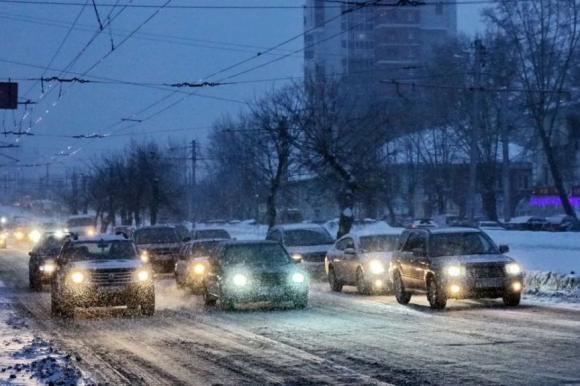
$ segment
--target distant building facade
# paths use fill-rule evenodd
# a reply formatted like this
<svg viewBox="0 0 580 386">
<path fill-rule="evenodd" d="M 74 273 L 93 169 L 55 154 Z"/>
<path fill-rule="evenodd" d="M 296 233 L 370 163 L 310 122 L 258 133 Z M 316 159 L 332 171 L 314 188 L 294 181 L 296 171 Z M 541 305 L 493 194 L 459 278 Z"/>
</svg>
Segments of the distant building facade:
<svg viewBox="0 0 580 386">
<path fill-rule="evenodd" d="M 322 0 L 306 0 L 304 20 L 304 72 L 307 79 L 318 81 L 330 76 L 340 77 L 347 86 L 353 100 L 376 100 L 396 95 L 395 86 L 380 83 L 381 80 L 402 79 L 409 78 L 416 74 L 416 69 L 424 63 L 436 47 L 457 34 L 457 6 L 451 2 L 440 2 L 433 0 L 427 0 L 424 6 L 392 6 L 398 1 L 384 2 L 380 5 L 356 8 L 353 4 L 362 0 L 341 3 Z"/>
</svg>

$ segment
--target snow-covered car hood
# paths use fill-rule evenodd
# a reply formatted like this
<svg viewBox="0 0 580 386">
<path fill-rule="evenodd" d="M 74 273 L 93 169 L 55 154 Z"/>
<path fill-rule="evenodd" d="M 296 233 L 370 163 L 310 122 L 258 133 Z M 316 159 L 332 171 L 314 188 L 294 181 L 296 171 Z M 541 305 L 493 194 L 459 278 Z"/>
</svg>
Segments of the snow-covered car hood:
<svg viewBox="0 0 580 386">
<path fill-rule="evenodd" d="M 509 263 L 515 261 L 509 257 L 504 255 L 494 254 L 489 254 L 487 255 L 471 255 L 449 256 L 434 257 L 430 258 L 434 265 L 441 266 L 451 264 L 461 264 L 465 265 L 472 264 L 499 263 Z"/>
<path fill-rule="evenodd" d="M 391 252 L 364 252 L 366 253 L 361 253 L 360 255 L 363 259 L 368 261 L 373 260 L 378 260 L 386 262 L 389 262 L 392 258 L 393 253 Z"/>
<path fill-rule="evenodd" d="M 70 267 L 79 269 L 88 270 L 113 269 L 129 269 L 133 268 L 136 269 L 142 267 L 144 264 L 138 259 L 120 259 L 116 260 L 93 260 L 74 262 L 70 264 Z"/>
<path fill-rule="evenodd" d="M 237 265 L 233 265 L 225 267 L 225 270 L 229 272 L 237 272 L 251 274 L 263 274 L 276 273 L 281 274 L 295 272 L 304 272 L 299 267 L 293 264 L 282 265 L 278 266 L 252 266 L 241 264 Z"/>
<path fill-rule="evenodd" d="M 332 244 L 321 244 L 323 245 L 303 246 L 296 246 L 286 247 L 286 248 L 290 254 L 296 254 L 294 253 L 302 254 L 323 253 L 327 254 L 326 253 L 332 246 Z"/>
<path fill-rule="evenodd" d="M 181 243 L 157 243 L 155 244 L 137 244 L 137 247 L 142 250 L 146 250 L 165 249 L 177 249 L 181 247 Z"/>
</svg>

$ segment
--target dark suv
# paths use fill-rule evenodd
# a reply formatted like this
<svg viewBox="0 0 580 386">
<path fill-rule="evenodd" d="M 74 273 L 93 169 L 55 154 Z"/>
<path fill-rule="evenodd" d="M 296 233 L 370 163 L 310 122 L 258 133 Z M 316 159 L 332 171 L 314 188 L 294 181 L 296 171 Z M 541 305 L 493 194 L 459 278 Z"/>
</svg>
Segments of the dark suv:
<svg viewBox="0 0 580 386">
<path fill-rule="evenodd" d="M 133 233 L 133 237 L 137 246 L 142 259 L 147 262 L 150 262 L 157 271 L 166 273 L 173 272 L 178 257 L 184 242 L 188 242 L 188 237 L 184 237 L 184 235 L 179 229 L 172 225 L 160 225 L 156 226 L 150 226 L 139 228 Z"/>
<path fill-rule="evenodd" d="M 393 281 L 397 301 L 401 304 L 408 304 L 413 294 L 426 294 L 431 307 L 437 309 L 445 308 L 448 298 L 462 299 L 481 298 L 503 298 L 504 303 L 509 306 L 517 306 L 520 302 L 523 285 L 523 275 L 520 266 L 511 258 L 505 255 L 510 249 L 506 246 L 497 247 L 491 239 L 481 230 L 470 228 L 449 228 L 445 229 L 419 229 L 407 230 L 402 234 L 399 249 L 395 252 L 390 269 L 390 274 Z"/>
</svg>

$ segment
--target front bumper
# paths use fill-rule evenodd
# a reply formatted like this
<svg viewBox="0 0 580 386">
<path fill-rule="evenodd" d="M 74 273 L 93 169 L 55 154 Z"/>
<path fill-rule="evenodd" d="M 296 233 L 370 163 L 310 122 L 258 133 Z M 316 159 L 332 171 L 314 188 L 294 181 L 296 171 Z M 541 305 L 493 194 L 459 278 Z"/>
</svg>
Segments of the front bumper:
<svg viewBox="0 0 580 386">
<path fill-rule="evenodd" d="M 108 286 L 96 287 L 89 285 L 80 285 L 75 288 L 69 288 L 65 289 L 63 300 L 72 305 L 79 307 L 119 306 L 127 305 L 130 303 L 137 303 L 154 295 L 154 284 L 151 282 L 142 284 L 138 283 L 120 286 Z"/>
<path fill-rule="evenodd" d="M 295 286 L 258 287 L 240 288 L 228 288 L 224 291 L 224 295 L 228 300 L 243 303 L 266 301 L 280 302 L 287 301 L 293 301 L 308 296 L 309 290 L 308 285 L 297 285 Z"/>
<path fill-rule="evenodd" d="M 451 278 L 444 280 L 441 284 L 442 290 L 446 293 L 448 298 L 457 299 L 499 298 L 507 294 L 520 294 L 523 290 L 523 275 L 510 276 L 495 278 Z"/>
</svg>

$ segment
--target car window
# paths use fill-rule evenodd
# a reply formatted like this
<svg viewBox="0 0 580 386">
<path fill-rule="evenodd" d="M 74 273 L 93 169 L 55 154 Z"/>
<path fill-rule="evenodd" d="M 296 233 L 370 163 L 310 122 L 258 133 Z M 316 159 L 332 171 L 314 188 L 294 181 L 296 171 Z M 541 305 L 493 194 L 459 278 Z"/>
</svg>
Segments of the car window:
<svg viewBox="0 0 580 386">
<path fill-rule="evenodd" d="M 434 257 L 445 256 L 470 255 L 493 254 L 497 254 L 499 253 L 492 241 L 481 233 L 470 232 L 472 233 L 461 233 L 439 234 L 433 235 L 430 242 L 430 256 Z"/>
<path fill-rule="evenodd" d="M 336 249 L 341 251 L 345 249 L 348 242 L 348 239 L 345 239 L 347 238 L 339 240 L 336 244 Z"/>
<path fill-rule="evenodd" d="M 223 255 L 223 262 L 227 265 L 236 265 L 240 264 L 254 266 L 269 266 L 271 267 L 291 264 L 291 259 L 283 247 L 278 244 L 241 244 L 239 245 L 231 245 L 224 248 Z"/>
<path fill-rule="evenodd" d="M 196 243 L 192 245 L 189 251 L 188 256 L 191 258 L 204 257 L 208 257 L 215 253 L 216 250 L 219 245 L 220 241 L 207 241 L 209 242 Z"/>
<path fill-rule="evenodd" d="M 282 240 L 282 236 L 281 231 L 277 230 L 272 230 L 274 231 L 270 232 L 267 238 L 267 240 L 269 240 L 281 242 Z"/>
<path fill-rule="evenodd" d="M 387 235 L 376 235 L 374 236 L 365 236 L 360 238 L 360 246 L 362 250 L 369 252 L 393 251 L 396 247 L 397 243 L 397 236 Z"/>
<path fill-rule="evenodd" d="M 226 230 L 220 229 L 203 229 L 201 230 L 197 230 L 196 233 L 196 239 L 230 239 L 230 235 L 229 234 Z"/>
<path fill-rule="evenodd" d="M 94 242 L 86 242 L 70 244 L 63 249 L 63 255 L 67 260 L 72 261 L 97 260 L 118 259 L 138 259 L 135 247 L 133 243 L 129 241 L 96 241 Z"/>
<path fill-rule="evenodd" d="M 137 244 L 144 244 L 167 243 L 176 243 L 180 241 L 179 237 L 177 233 L 174 228 L 149 228 L 147 229 L 143 229 L 137 230 L 134 234 L 134 239 Z"/>
<path fill-rule="evenodd" d="M 321 228 L 322 229 L 298 229 L 286 230 L 284 236 L 284 244 L 287 246 L 304 246 L 315 245 L 332 244 L 334 240 L 327 231 Z"/>
<path fill-rule="evenodd" d="M 417 249 L 426 250 L 426 236 L 422 233 L 416 232 L 410 234 L 402 250 L 407 252 L 411 252 Z"/>
</svg>

